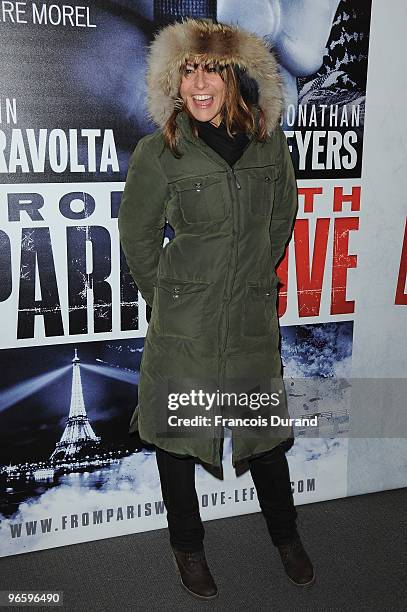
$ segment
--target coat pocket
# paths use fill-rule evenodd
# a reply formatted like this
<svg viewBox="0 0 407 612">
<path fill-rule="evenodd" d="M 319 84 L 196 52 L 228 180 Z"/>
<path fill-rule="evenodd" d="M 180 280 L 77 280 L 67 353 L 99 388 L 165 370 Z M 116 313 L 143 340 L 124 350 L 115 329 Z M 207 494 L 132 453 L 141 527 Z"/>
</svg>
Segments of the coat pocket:
<svg viewBox="0 0 407 612">
<path fill-rule="evenodd" d="M 277 177 L 277 169 L 275 165 L 269 165 L 258 168 L 251 168 L 248 172 L 250 191 L 250 208 L 253 215 L 263 217 L 269 217 L 271 214 L 273 206 L 275 189 L 275 184 Z"/>
<path fill-rule="evenodd" d="M 242 321 L 242 335 L 249 337 L 264 336 L 278 329 L 277 300 L 277 288 L 279 281 L 277 276 L 272 282 L 266 283 L 258 281 L 247 281 L 245 298 Z"/>
<path fill-rule="evenodd" d="M 179 203 L 182 215 L 186 223 L 214 222 L 218 222 L 224 219 L 226 214 L 224 201 L 222 179 L 218 176 L 198 176 L 179 180 L 174 185 L 179 197 Z"/>
<path fill-rule="evenodd" d="M 196 338 L 204 331 L 205 323 L 205 311 L 207 299 L 207 289 L 211 283 L 204 281 L 189 281 L 165 277 L 158 279 L 155 288 L 156 325 L 158 333 L 164 336 L 173 336 L 181 338 Z"/>
</svg>

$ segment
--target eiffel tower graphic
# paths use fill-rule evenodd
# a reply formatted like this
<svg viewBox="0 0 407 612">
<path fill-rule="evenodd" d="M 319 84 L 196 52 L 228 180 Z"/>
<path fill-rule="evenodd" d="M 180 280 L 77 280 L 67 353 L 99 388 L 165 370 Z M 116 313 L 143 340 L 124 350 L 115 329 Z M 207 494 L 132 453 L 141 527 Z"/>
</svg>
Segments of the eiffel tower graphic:
<svg viewBox="0 0 407 612">
<path fill-rule="evenodd" d="M 75 355 L 72 361 L 73 366 L 72 385 L 70 409 L 68 419 L 63 433 L 59 442 L 57 442 L 56 447 L 49 459 L 63 459 L 72 457 L 85 446 L 91 443 L 98 443 L 102 439 L 95 434 L 90 423 L 87 415 L 83 397 L 80 368 L 80 361 L 75 348 Z"/>
</svg>

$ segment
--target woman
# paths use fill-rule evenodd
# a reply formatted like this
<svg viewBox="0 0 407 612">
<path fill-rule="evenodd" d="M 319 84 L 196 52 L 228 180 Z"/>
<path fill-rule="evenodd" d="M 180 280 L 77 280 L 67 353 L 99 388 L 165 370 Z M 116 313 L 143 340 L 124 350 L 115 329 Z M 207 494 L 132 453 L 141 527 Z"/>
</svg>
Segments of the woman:
<svg viewBox="0 0 407 612">
<path fill-rule="evenodd" d="M 131 158 L 119 216 L 119 229 L 122 246 L 131 272 L 141 294 L 152 310 L 140 370 L 139 401 L 128 431 L 139 431 L 141 439 L 154 444 L 169 528 L 170 541 L 183 586 L 198 597 L 213 598 L 219 593 L 207 564 L 203 546 L 204 533 L 195 486 L 195 460 L 221 468 L 224 417 L 254 416 L 254 409 L 222 402 L 194 402 L 192 391 L 211 394 L 228 391 L 236 398 L 243 389 L 251 399 L 253 390 L 278 393 L 278 405 L 269 403 L 258 411 L 263 417 L 288 416 L 282 375 L 276 302 L 278 278 L 274 270 L 290 237 L 298 205 L 295 175 L 286 140 L 278 122 L 282 106 L 282 90 L 275 57 L 259 37 L 240 29 L 208 20 L 189 20 L 164 27 L 152 42 L 148 59 L 148 104 L 150 116 L 160 129 L 140 140 Z M 271 539 L 278 549 L 289 578 L 297 585 L 312 584 L 314 577 L 313 567 L 299 539 L 288 466 L 285 453 L 293 444 L 292 427 L 232 426 L 232 465 L 248 462 Z M 163 231 L 167 218 L 176 235 L 163 249 Z M 196 416 L 200 426 L 190 427 L 184 420 Z M 185 392 L 190 401 L 171 404 Z"/>
</svg>

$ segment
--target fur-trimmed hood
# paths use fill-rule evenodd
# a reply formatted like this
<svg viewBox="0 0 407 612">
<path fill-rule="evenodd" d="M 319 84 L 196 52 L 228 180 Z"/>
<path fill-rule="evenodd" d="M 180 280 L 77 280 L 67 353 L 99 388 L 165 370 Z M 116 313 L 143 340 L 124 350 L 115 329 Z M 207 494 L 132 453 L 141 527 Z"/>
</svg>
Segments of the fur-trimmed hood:
<svg viewBox="0 0 407 612">
<path fill-rule="evenodd" d="M 171 24 L 161 29 L 151 43 L 147 60 L 147 84 L 148 112 L 153 121 L 162 129 L 174 110 L 180 83 L 180 68 L 188 58 L 194 58 L 197 62 L 213 60 L 222 64 L 232 64 L 256 82 L 258 93 L 258 106 L 264 111 L 268 134 L 272 132 L 280 118 L 283 102 L 282 83 L 278 68 L 278 64 L 274 54 L 264 41 L 256 35 L 238 27 L 214 22 L 210 19 L 188 19 L 180 23 Z"/>
</svg>

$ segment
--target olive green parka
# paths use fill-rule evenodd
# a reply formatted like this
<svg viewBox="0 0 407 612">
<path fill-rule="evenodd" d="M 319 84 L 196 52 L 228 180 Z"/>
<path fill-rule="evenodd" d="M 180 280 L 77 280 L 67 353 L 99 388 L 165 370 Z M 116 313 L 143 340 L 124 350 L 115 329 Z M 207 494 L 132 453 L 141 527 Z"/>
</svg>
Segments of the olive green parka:
<svg viewBox="0 0 407 612">
<path fill-rule="evenodd" d="M 283 381 L 279 348 L 280 333 L 276 307 L 278 278 L 275 269 L 291 236 L 298 205 L 295 173 L 285 136 L 278 122 L 282 101 L 281 85 L 274 56 L 260 38 L 239 29 L 198 19 L 165 27 L 151 45 L 148 70 L 149 113 L 160 129 L 140 139 L 131 157 L 119 214 L 120 240 L 132 275 L 143 298 L 152 309 L 141 362 L 137 405 L 130 423 L 130 432 L 138 431 L 142 440 L 172 452 L 193 455 L 205 463 L 221 467 L 224 430 L 221 417 L 267 418 L 271 415 L 289 418 Z M 193 135 L 189 117 L 185 111 L 178 112 L 177 119 L 179 160 L 165 145 L 162 130 L 173 109 L 178 90 L 180 64 L 192 55 L 202 57 L 202 44 L 207 57 L 232 62 L 241 67 L 256 81 L 259 89 L 258 105 L 266 114 L 268 132 L 267 141 L 262 144 L 250 136 L 250 142 L 233 168 L 202 140 Z M 221 401 L 203 409 L 190 404 L 173 410 L 168 408 L 168 394 L 200 389 L 212 394 L 226 391 L 237 394 L 251 391 L 272 392 L 278 389 L 279 405 L 254 409 L 235 404 L 227 409 Z M 285 440 L 292 443 L 292 427 L 286 425 L 236 426 L 232 426 L 232 465 L 271 449 Z M 168 417 L 193 417 L 199 414 L 208 420 L 198 426 L 169 426 Z M 167 220 L 176 236 L 163 247 L 163 232 Z M 219 42 L 227 33 L 227 40 L 220 55 Z M 165 108 L 156 101 L 165 97 Z M 170 71 L 168 58 L 173 58 Z"/>
</svg>

